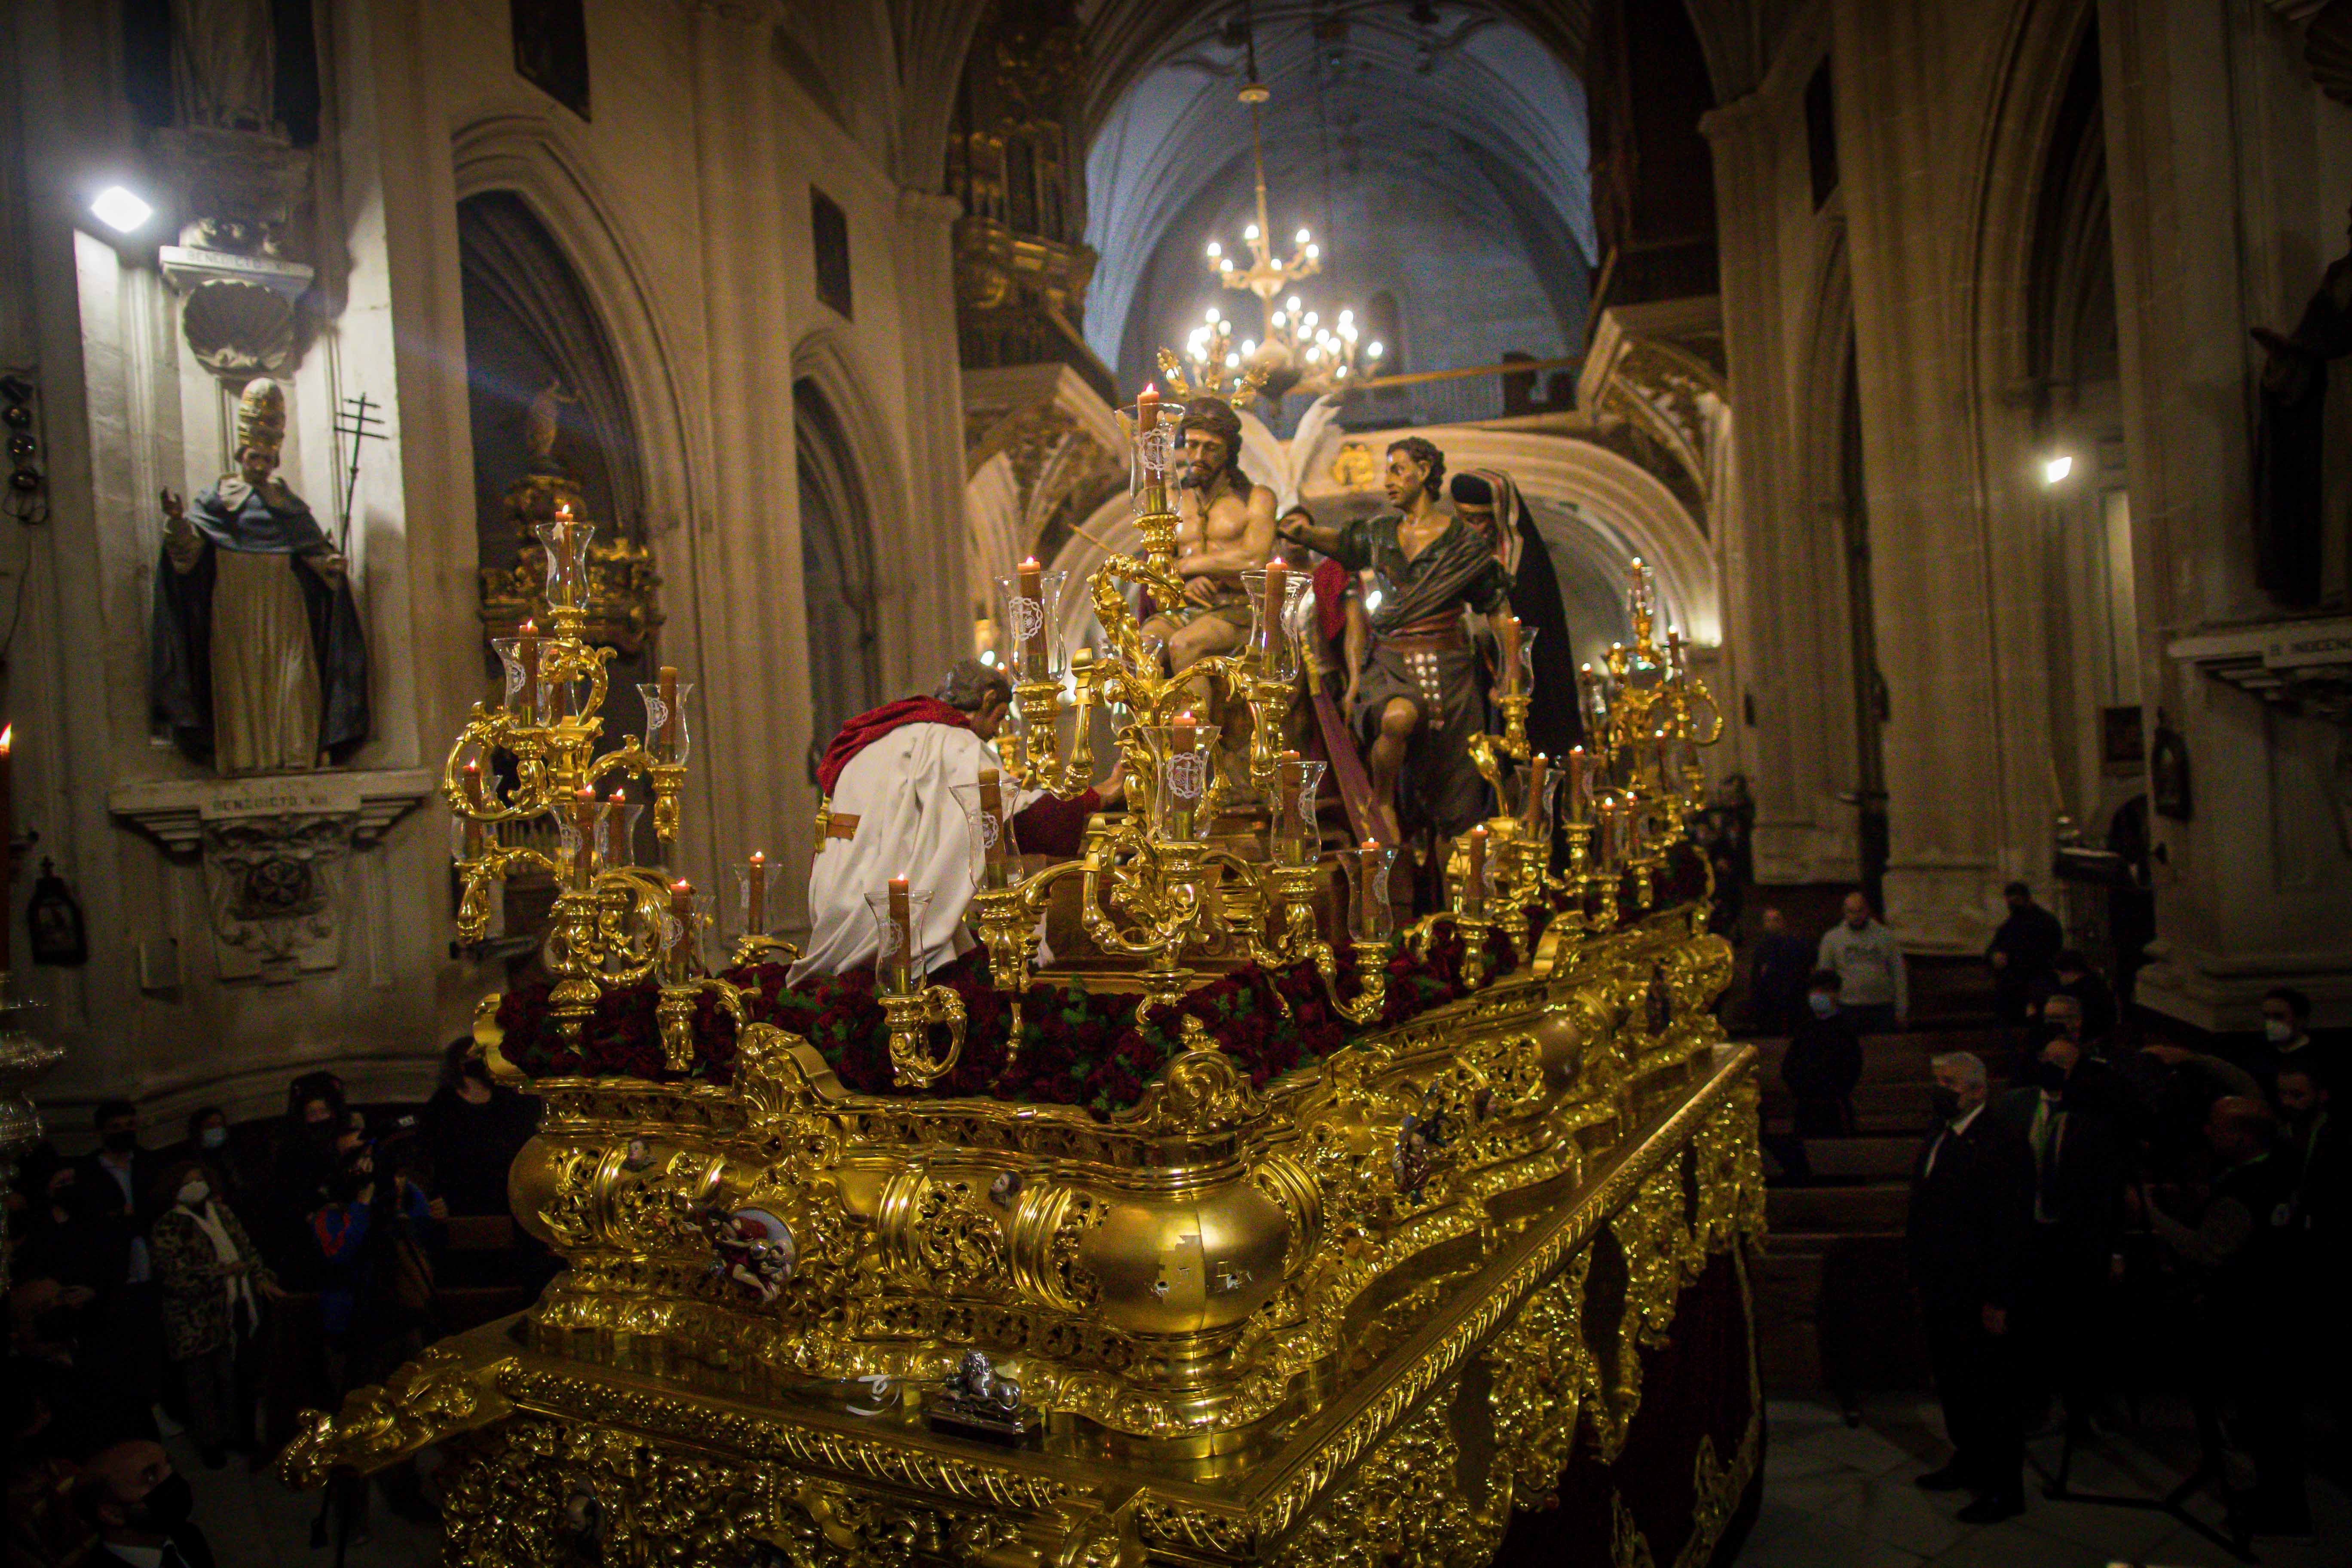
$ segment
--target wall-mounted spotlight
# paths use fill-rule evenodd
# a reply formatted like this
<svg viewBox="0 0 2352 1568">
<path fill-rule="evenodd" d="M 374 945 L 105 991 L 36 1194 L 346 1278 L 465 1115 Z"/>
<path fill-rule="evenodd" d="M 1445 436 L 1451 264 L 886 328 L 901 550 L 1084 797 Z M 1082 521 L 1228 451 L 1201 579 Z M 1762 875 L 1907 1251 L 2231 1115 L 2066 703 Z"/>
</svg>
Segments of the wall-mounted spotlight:
<svg viewBox="0 0 2352 1568">
<path fill-rule="evenodd" d="M 2048 457 L 2042 464 L 2042 477 L 2045 486 L 2053 487 L 2062 483 L 2069 478 L 2074 469 L 2074 458 L 2071 453 L 2060 452 Z"/>
<path fill-rule="evenodd" d="M 89 209 L 94 216 L 119 233 L 128 235 L 142 227 L 153 215 L 154 210 L 152 205 L 124 186 L 117 184 L 106 187 L 90 201 Z"/>
</svg>

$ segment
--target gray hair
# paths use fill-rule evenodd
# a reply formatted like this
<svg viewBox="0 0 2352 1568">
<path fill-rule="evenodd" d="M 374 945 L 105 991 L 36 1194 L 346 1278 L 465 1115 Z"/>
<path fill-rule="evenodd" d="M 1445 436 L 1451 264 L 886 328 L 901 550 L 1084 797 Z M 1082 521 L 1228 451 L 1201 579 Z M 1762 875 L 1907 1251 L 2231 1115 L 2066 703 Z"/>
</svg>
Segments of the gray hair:
<svg viewBox="0 0 2352 1568">
<path fill-rule="evenodd" d="M 983 664 L 974 658 L 959 660 L 946 674 L 932 693 L 934 699 L 966 713 L 977 713 L 994 697 L 1009 702 L 1013 693 L 1010 679 L 1000 669 Z"/>
<path fill-rule="evenodd" d="M 1980 1088 L 1989 1086 L 1989 1075 L 1983 1060 L 1972 1051 L 1955 1050 L 1934 1055 L 1930 1060 L 1931 1069 L 1948 1070 L 1956 1074 L 1963 1085 Z"/>
</svg>

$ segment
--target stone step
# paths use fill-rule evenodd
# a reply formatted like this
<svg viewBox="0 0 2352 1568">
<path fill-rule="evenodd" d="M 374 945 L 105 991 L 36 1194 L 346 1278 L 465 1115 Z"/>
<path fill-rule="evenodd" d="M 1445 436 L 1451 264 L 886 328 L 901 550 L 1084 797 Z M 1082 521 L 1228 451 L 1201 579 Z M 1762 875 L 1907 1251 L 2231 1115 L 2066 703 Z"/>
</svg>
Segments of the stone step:
<svg viewBox="0 0 2352 1568">
<path fill-rule="evenodd" d="M 1866 1178 L 1878 1183 L 1908 1182 L 1919 1151 L 1920 1140 L 1914 1136 L 1890 1135 L 1861 1135 L 1837 1138 L 1807 1139 L 1805 1142 L 1806 1155 L 1815 1175 L 1827 1178 Z"/>
<path fill-rule="evenodd" d="M 1904 1229 L 1909 1201 L 1908 1184 L 1889 1183 L 1850 1186 L 1774 1187 L 1767 1194 L 1768 1222 L 1772 1231 L 1853 1233 L 1860 1232 L 1899 1233 Z"/>
</svg>

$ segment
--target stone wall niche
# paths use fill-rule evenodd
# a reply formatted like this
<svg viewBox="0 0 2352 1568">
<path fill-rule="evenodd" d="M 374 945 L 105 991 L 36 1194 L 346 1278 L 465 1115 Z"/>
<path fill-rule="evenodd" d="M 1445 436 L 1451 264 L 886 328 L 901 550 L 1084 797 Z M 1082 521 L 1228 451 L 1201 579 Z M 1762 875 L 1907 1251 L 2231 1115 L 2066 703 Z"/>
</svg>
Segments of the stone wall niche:
<svg viewBox="0 0 2352 1568">
<path fill-rule="evenodd" d="M 152 840 L 177 865 L 201 865 L 216 977 L 280 985 L 341 965 L 352 857 L 374 849 L 389 829 L 429 795 L 435 781 L 427 769 L 221 781 L 170 781 L 123 785 L 109 793 L 109 812 Z"/>
</svg>

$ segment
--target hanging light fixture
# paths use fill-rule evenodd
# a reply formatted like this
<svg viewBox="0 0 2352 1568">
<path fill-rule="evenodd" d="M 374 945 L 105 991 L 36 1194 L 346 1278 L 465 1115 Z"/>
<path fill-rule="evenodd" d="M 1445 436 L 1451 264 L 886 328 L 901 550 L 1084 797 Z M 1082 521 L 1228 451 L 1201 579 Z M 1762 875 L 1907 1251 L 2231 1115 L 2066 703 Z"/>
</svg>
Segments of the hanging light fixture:
<svg viewBox="0 0 2352 1568">
<path fill-rule="evenodd" d="M 1248 76 L 1237 97 L 1250 110 L 1255 190 L 1255 220 L 1244 226 L 1242 237 L 1249 261 L 1240 266 L 1220 240 L 1211 240 L 1205 247 L 1205 265 L 1225 288 L 1253 292 L 1260 300 L 1261 331 L 1236 339 L 1237 326 L 1213 305 L 1187 338 L 1184 365 L 1197 392 L 1245 394 L 1260 386 L 1276 399 L 1294 390 L 1318 396 L 1360 378 L 1382 355 L 1384 344 L 1362 337 L 1352 309 L 1343 309 L 1328 322 L 1292 286 L 1322 271 L 1322 248 L 1307 226 L 1296 228 L 1288 258 L 1276 258 L 1262 150 L 1262 107 L 1271 93 L 1258 78 L 1253 31 L 1246 36 Z M 1173 355 L 1163 354 L 1163 370 L 1178 373 Z"/>
</svg>

